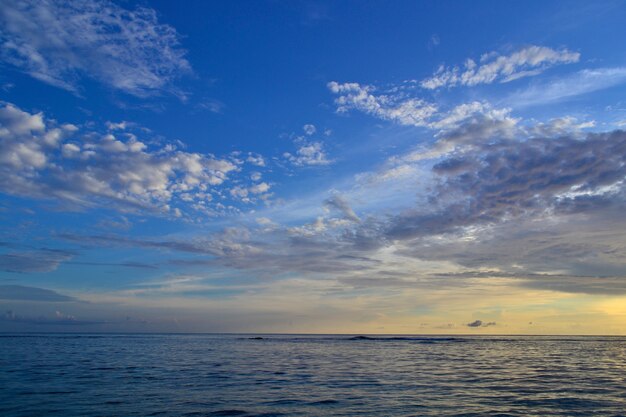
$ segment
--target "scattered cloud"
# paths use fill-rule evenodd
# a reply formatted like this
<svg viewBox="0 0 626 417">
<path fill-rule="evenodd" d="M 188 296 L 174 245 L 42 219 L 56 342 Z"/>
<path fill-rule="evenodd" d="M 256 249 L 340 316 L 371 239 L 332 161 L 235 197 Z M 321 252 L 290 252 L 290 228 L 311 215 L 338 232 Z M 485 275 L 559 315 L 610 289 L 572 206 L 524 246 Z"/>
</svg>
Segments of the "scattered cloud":
<svg viewBox="0 0 626 417">
<path fill-rule="evenodd" d="M 547 47 L 533 45 L 521 49 L 509 55 L 500 55 L 494 52 L 482 55 L 478 63 L 471 59 L 467 59 L 463 69 L 456 67 L 447 67 L 441 66 L 433 76 L 420 82 L 421 87 L 432 90 L 444 87 L 467 86 L 474 86 L 480 84 L 489 84 L 497 81 L 503 83 L 509 82 L 520 78 L 537 75 L 555 65 L 579 62 L 580 54 L 566 49 L 557 50 Z"/>
<path fill-rule="evenodd" d="M 288 161 L 297 166 L 313 166 L 328 165 L 332 163 L 333 161 L 329 159 L 322 142 L 318 141 L 311 142 L 301 139 L 295 142 L 299 146 L 294 155 L 286 151 L 283 155 Z"/>
<path fill-rule="evenodd" d="M 240 200 L 247 203 L 253 202 L 256 200 L 252 197 L 255 195 L 259 195 L 263 199 L 268 197 L 268 193 L 271 187 L 267 182 L 261 182 L 248 187 L 237 186 L 230 189 L 231 196 Z"/>
<path fill-rule="evenodd" d="M 260 167 L 265 167 L 266 163 L 264 158 L 262 155 L 251 153 L 249 153 L 247 160 L 250 164 Z"/>
<path fill-rule="evenodd" d="M 373 86 L 363 85 L 356 83 L 340 83 L 333 81 L 327 84 L 330 91 L 339 96 L 335 100 L 337 107 L 337 112 L 344 113 L 350 110 L 358 110 L 381 119 L 397 122 L 404 125 L 425 126 L 428 124 L 428 120 L 437 112 L 437 107 L 433 104 L 417 98 L 407 98 L 393 94 L 375 94 L 376 89 Z"/>
<path fill-rule="evenodd" d="M 172 207 L 171 203 L 184 204 L 192 208 L 201 208 L 197 204 L 205 205 L 211 201 L 211 191 L 228 180 L 228 175 L 239 171 L 237 165 L 230 161 L 209 155 L 182 151 L 172 144 L 162 146 L 145 144 L 132 134 L 115 135 L 111 133 L 83 132 L 71 125 L 60 125 L 50 120 L 46 121 L 42 113 L 32 114 L 24 111 L 9 103 L 0 108 L 0 166 L 0 190 L 8 194 L 53 200 L 79 207 L 107 206 L 129 211 L 140 209 L 165 214 L 180 214 L 180 208 Z M 257 184 L 251 188 L 253 193 L 259 193 L 260 188 L 268 185 Z M 263 157 L 255 156 L 256 165 Z"/>
<path fill-rule="evenodd" d="M 350 110 L 357 110 L 378 118 L 409 126 L 422 127 L 435 130 L 444 131 L 455 128 L 468 119 L 480 115 L 493 118 L 500 118 L 510 112 L 509 108 L 496 109 L 487 102 L 475 101 L 467 103 L 463 103 L 446 110 L 442 110 L 435 104 L 419 98 L 409 96 L 404 92 L 390 91 L 386 93 L 375 94 L 376 88 L 372 86 L 362 86 L 356 83 L 348 83 L 340 84 L 332 82 L 328 84 L 330 91 L 340 96 L 335 100 L 338 113 L 344 113 Z"/>
</svg>

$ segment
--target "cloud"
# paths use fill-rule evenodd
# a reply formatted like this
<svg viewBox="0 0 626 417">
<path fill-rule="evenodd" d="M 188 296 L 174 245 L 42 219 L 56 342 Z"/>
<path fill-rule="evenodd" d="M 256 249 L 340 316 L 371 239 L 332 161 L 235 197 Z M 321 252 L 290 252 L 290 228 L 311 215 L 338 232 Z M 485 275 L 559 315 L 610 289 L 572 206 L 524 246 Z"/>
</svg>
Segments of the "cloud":
<svg viewBox="0 0 626 417">
<path fill-rule="evenodd" d="M 247 159 L 247 162 L 251 163 L 253 165 L 261 167 L 264 167 L 266 164 L 265 160 L 262 155 L 251 153 L 250 153 Z"/>
<path fill-rule="evenodd" d="M 268 195 L 266 193 L 270 190 L 271 186 L 265 182 L 261 182 L 248 187 L 237 186 L 230 189 L 230 193 L 232 197 L 239 199 L 244 202 L 252 202 L 256 201 L 251 197 L 254 195 L 260 195 L 261 198 L 267 198 Z"/>
<path fill-rule="evenodd" d="M 316 131 L 316 127 L 312 124 L 305 124 L 303 127 L 305 134 L 309 136 L 314 134 Z"/>
<path fill-rule="evenodd" d="M 497 324 L 494 322 L 488 322 L 486 323 L 480 320 L 476 320 L 465 325 L 468 327 L 474 328 L 485 327 L 495 326 Z"/>
<path fill-rule="evenodd" d="M 192 209 L 208 203 L 212 198 L 210 193 L 228 180 L 228 175 L 240 170 L 233 162 L 210 155 L 182 151 L 170 144 L 163 146 L 146 144 L 132 134 L 124 133 L 117 136 L 111 133 L 78 132 L 76 127 L 69 125 L 58 126 L 54 121 L 46 121 L 41 113 L 33 114 L 23 111 L 10 104 L 5 104 L 0 110 L 0 191 L 13 195 L 56 200 L 65 204 L 81 207 L 105 206 L 130 211 L 141 210 L 164 214 L 178 214 L 180 209 L 170 207 L 172 202 Z M 258 183 L 253 190 L 258 191 L 264 186 Z"/>
<path fill-rule="evenodd" d="M 342 196 L 338 194 L 335 194 L 330 197 L 324 201 L 324 205 L 326 208 L 339 211 L 345 219 L 355 222 L 360 222 L 359 218 L 354 211 L 350 206 L 347 200 Z"/>
<path fill-rule="evenodd" d="M 224 103 L 218 100 L 214 99 L 205 99 L 198 103 L 196 107 L 200 109 L 208 111 L 213 113 L 220 114 L 222 113 L 225 106 Z"/>
<path fill-rule="evenodd" d="M 310 142 L 300 139 L 302 140 L 297 141 L 299 147 L 294 155 L 286 151 L 283 155 L 288 161 L 297 166 L 322 166 L 331 164 L 333 161 L 329 159 L 322 142 Z"/>
<path fill-rule="evenodd" d="M 0 299 L 5 300 L 33 301 L 50 302 L 64 302 L 75 301 L 75 298 L 60 294 L 51 290 L 40 288 L 17 285 L 0 285 Z"/>
<path fill-rule="evenodd" d="M 60 264 L 73 258 L 75 254 L 64 250 L 46 249 L 28 251 L 12 252 L 0 254 L 0 269 L 7 272 L 28 273 L 41 273 L 50 272 L 56 270 Z"/>
<path fill-rule="evenodd" d="M 489 84 L 497 81 L 503 83 L 509 82 L 521 78 L 536 75 L 555 65 L 579 62 L 580 54 L 566 49 L 556 50 L 547 47 L 537 46 L 528 46 L 509 55 L 503 56 L 493 52 L 482 55 L 478 64 L 473 59 L 467 59 L 462 70 L 458 67 L 452 68 L 441 66 L 433 76 L 420 82 L 420 86 L 426 89 L 437 89 L 442 87 L 473 86 L 480 84 Z"/>
<path fill-rule="evenodd" d="M 435 130 L 444 131 L 458 127 L 461 123 L 470 118 L 481 114 L 490 117 L 500 117 L 510 112 L 509 108 L 496 109 L 486 102 L 475 101 L 458 105 L 446 110 L 442 110 L 435 104 L 416 97 L 412 97 L 405 92 L 399 92 L 397 88 L 393 88 L 386 92 L 375 94 L 376 88 L 372 86 L 362 86 L 356 83 L 348 83 L 340 84 L 332 81 L 328 86 L 331 91 L 339 96 L 335 101 L 338 113 L 344 113 L 354 109 L 378 118 L 409 126 L 422 127 Z"/>
<path fill-rule="evenodd" d="M 569 136 L 554 138 L 534 138 L 523 141 L 503 139 L 475 145 L 472 149 L 464 149 L 450 155 L 433 166 L 433 172 L 439 176 L 440 183 L 431 197 L 433 210 L 408 212 L 395 217 L 388 230 L 388 237 L 394 239 L 448 233 L 462 227 L 498 222 L 513 218 L 540 213 L 546 210 L 582 208 L 584 204 L 604 198 L 621 199 L 621 191 L 626 172 L 626 166 L 624 158 L 626 146 L 626 132 L 616 131 L 603 134 L 588 134 L 584 140 Z"/>
<path fill-rule="evenodd" d="M 59 1 L 7 0 L 0 10 L 0 59 L 39 80 L 76 93 L 80 91 L 79 83 L 82 77 L 92 78 L 110 87 L 138 97 L 143 97 L 167 91 L 179 94 L 172 85 L 173 81 L 182 74 L 190 72 L 191 68 L 185 57 L 185 51 L 179 47 L 179 35 L 173 27 L 158 22 L 156 10 L 145 7 L 138 7 L 133 10 L 127 10 L 110 1 L 102 0 L 85 2 L 76 0 Z"/>
<path fill-rule="evenodd" d="M 370 115 L 386 120 L 397 122 L 404 125 L 422 126 L 426 126 L 428 119 L 437 112 L 437 107 L 433 104 L 417 98 L 407 98 L 393 94 L 374 94 L 376 89 L 372 86 L 365 85 L 363 86 L 357 83 L 340 83 L 333 81 L 327 84 L 330 91 L 339 96 L 335 101 L 337 108 L 337 112 L 344 113 L 353 109 L 358 110 Z"/>
<path fill-rule="evenodd" d="M 612 87 L 626 82 L 626 68 L 622 67 L 609 68 L 587 69 L 573 74 L 533 85 L 526 89 L 514 92 L 502 101 L 506 104 L 518 108 L 530 106 L 547 104 L 564 101 L 578 96 L 591 93 Z"/>
<path fill-rule="evenodd" d="M 440 45 L 441 42 L 439 37 L 437 34 L 433 34 L 429 39 L 427 45 L 428 49 L 431 50 L 435 48 Z"/>
<path fill-rule="evenodd" d="M 64 313 L 60 311 L 55 311 L 55 314 L 51 316 L 26 316 L 16 313 L 11 310 L 7 310 L 4 314 L 0 315 L 0 321 L 20 323 L 21 324 L 46 325 L 77 325 L 81 326 L 105 324 L 105 322 L 98 321 L 78 320 L 75 316 Z"/>
</svg>

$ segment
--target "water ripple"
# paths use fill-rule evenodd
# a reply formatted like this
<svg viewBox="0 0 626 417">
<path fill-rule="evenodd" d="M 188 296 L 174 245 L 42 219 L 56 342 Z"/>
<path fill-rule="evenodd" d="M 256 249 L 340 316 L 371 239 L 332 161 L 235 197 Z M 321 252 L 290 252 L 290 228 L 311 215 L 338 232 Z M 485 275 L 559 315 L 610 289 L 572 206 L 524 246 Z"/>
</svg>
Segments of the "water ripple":
<svg viewBox="0 0 626 417">
<path fill-rule="evenodd" d="M 104 415 L 142 416 L 341 416 L 621 416 L 626 408 L 626 337 L 524 337 L 320 336 L 138 335 L 5 335 L 0 350 L 0 415 L 12 417 L 55 414 L 65 416 Z"/>
</svg>

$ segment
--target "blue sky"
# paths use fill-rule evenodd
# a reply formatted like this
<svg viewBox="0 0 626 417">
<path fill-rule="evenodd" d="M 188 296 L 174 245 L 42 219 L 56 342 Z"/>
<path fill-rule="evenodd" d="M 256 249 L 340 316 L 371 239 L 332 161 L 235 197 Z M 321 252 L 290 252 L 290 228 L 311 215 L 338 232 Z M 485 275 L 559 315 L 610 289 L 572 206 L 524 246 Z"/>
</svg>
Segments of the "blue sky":
<svg viewBox="0 0 626 417">
<path fill-rule="evenodd" d="M 0 306 L 0 330 L 441 333 L 626 333 L 626 242 L 622 236 L 626 161 L 626 52 L 616 40 L 626 38 L 626 7 L 620 2 L 292 2 L 84 2 L 8 0 L 0 5 Z"/>
</svg>

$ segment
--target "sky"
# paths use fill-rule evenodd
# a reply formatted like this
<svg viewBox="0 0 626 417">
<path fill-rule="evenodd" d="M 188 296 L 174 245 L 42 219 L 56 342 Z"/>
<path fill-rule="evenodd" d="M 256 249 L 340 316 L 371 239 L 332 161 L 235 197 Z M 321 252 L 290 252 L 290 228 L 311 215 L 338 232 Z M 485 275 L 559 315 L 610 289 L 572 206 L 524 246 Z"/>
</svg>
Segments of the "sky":
<svg viewBox="0 0 626 417">
<path fill-rule="evenodd" d="M 0 0 L 0 331 L 450 334 L 626 334 L 626 48 L 626 6 L 623 2 L 553 1 L 510 2 L 408 1 L 84 1 Z"/>
</svg>

